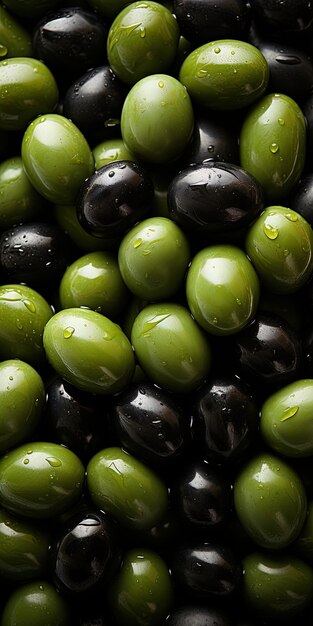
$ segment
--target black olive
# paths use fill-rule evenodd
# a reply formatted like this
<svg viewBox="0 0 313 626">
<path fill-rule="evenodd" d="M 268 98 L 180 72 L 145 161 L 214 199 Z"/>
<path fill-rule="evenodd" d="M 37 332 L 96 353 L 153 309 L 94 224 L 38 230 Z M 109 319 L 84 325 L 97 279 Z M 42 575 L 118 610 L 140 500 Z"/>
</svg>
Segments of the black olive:
<svg viewBox="0 0 313 626">
<path fill-rule="evenodd" d="M 173 0 L 173 8 L 181 33 L 186 39 L 199 46 L 213 40 L 229 38 L 244 40 L 250 21 L 249 5 L 243 0 L 199 0 Z"/>
</svg>

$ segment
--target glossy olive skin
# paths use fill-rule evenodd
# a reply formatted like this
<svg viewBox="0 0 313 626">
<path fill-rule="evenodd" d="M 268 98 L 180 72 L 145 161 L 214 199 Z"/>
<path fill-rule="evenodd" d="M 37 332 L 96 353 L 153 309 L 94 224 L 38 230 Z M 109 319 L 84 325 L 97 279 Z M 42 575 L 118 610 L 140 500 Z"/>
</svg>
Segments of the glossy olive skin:
<svg viewBox="0 0 313 626">
<path fill-rule="evenodd" d="M 126 624 L 130 626 L 156 626 L 164 621 L 170 608 L 172 600 L 172 589 L 171 580 L 167 565 L 163 559 L 154 551 L 145 549 L 132 549 L 125 553 L 122 566 L 109 588 L 108 593 L 108 600 L 114 617 L 118 624 Z"/>
<path fill-rule="evenodd" d="M 103 315 L 92 310 L 75 307 L 62 310 L 55 314 L 45 326 L 43 337 L 44 348 L 48 360 L 56 372 L 77 388 L 91 393 L 106 394 L 115 393 L 122 390 L 131 380 L 135 366 L 134 357 L 131 344 L 119 326 Z"/>
<path fill-rule="evenodd" d="M 37 192 L 31 184 L 25 172 L 22 160 L 20 156 L 16 156 L 3 160 L 0 165 L 0 192 L 1 196 L 0 219 L 0 229 L 4 230 L 21 222 L 27 222 L 33 220 L 38 216 L 41 209 L 45 207 L 45 201 L 41 195 Z"/>
<path fill-rule="evenodd" d="M 4 454 L 5 452 L 26 440 L 34 431 L 39 422 L 45 399 L 44 386 L 43 380 L 36 370 L 29 364 L 20 360 L 15 359 L 2 361 L 0 364 L 0 400 L 1 404 L 0 425 L 0 454 Z"/>
<path fill-rule="evenodd" d="M 139 363 L 151 381 L 169 391 L 186 393 L 195 389 L 200 385 L 209 373 L 211 366 L 211 351 L 207 338 L 195 322 L 187 308 L 181 305 L 172 303 L 161 303 L 156 305 L 149 305 L 143 308 L 137 316 L 133 324 L 131 332 L 131 340 Z"/>
<path fill-rule="evenodd" d="M 2 360 L 13 359 L 20 359 L 34 366 L 42 364 L 45 360 L 45 356 L 43 346 L 43 333 L 45 325 L 52 316 L 53 312 L 47 301 L 35 290 L 25 285 L 15 284 L 7 284 L 0 287 L 0 314 L 2 322 L 0 329 L 0 355 Z"/>
<path fill-rule="evenodd" d="M 303 457 L 310 456 L 313 450 L 312 439 L 312 431 L 311 412 L 313 392 L 313 379 L 298 379 L 288 385 L 282 387 L 269 396 L 262 405 L 260 415 L 260 426 L 261 434 L 266 443 L 278 454 L 287 457 Z"/>
<path fill-rule="evenodd" d="M 196 103 L 209 108 L 219 110 L 236 110 L 246 107 L 261 97 L 266 89 L 269 76 L 268 64 L 259 50 L 251 44 L 233 39 L 215 39 L 205 43 L 191 52 L 182 63 L 179 74 L 179 79 L 187 89 L 192 100 Z"/>
<path fill-rule="evenodd" d="M 99 511 L 92 509 L 72 517 L 67 524 L 65 529 L 57 538 L 51 548 L 51 564 L 53 580 L 57 588 L 65 595 L 80 600 L 79 594 L 84 594 L 85 598 L 90 594 L 103 593 L 105 586 L 120 567 L 122 556 L 120 543 L 116 525 L 110 518 Z"/>
<path fill-rule="evenodd" d="M 134 162 L 125 160 L 113 162 L 102 167 L 84 181 L 81 187 L 77 201 L 77 214 L 79 222 L 86 231 L 96 237 L 115 238 L 121 238 L 127 230 L 148 213 L 153 199 L 154 191 L 152 180 L 145 168 Z"/>
<path fill-rule="evenodd" d="M 248 225 L 260 214 L 264 206 L 263 190 L 257 181 L 240 167 L 234 164 L 211 161 L 184 168 L 176 174 L 169 185 L 167 198 L 170 217 L 178 223 L 188 235 L 193 237 L 196 241 L 200 238 L 204 245 L 213 240 L 217 234 L 223 235 Z"/>
<path fill-rule="evenodd" d="M 234 551 L 226 544 L 211 542 L 197 543 L 194 541 L 191 543 L 183 544 L 175 549 L 171 561 L 171 569 L 173 578 L 173 582 L 179 586 L 181 594 L 185 594 L 194 600 L 201 599 L 208 601 L 217 597 L 222 598 L 226 598 L 230 596 L 239 588 L 242 577 L 242 569 L 240 561 Z"/>
<path fill-rule="evenodd" d="M 215 39 L 224 39 L 229 37 L 240 40 L 244 39 L 248 29 L 249 21 L 249 12 L 248 8 L 242 0 L 223 0 L 218 5 L 211 0 L 208 2 L 204 0 L 174 0 L 173 5 L 173 9 L 182 35 L 186 37 L 189 41 L 199 46 Z"/>
<path fill-rule="evenodd" d="M 65 511 L 78 500 L 82 492 L 84 477 L 84 467 L 79 458 L 72 452 L 63 446 L 56 444 L 36 441 L 15 448 L 0 458 L 0 474 L 1 478 L 0 495 L 0 503 L 11 512 L 29 518 L 46 519 L 59 514 Z M 19 487 L 23 483 L 23 492 Z"/>
<path fill-rule="evenodd" d="M 95 169 L 98 170 L 105 165 L 112 163 L 113 161 L 128 160 L 134 162 L 136 162 L 134 155 L 128 150 L 125 144 L 121 138 L 117 137 L 105 140 L 96 145 L 93 149 L 93 153 L 95 164 Z"/>
<path fill-rule="evenodd" d="M 270 76 L 267 91 L 270 93 L 281 93 L 293 98 L 296 102 L 301 104 L 305 98 L 309 97 L 313 84 L 313 64 L 307 54 L 299 48 L 295 48 L 288 44 L 280 42 L 276 43 L 261 40 L 258 46 L 269 66 Z"/>
<path fill-rule="evenodd" d="M 245 242 L 246 251 L 254 266 L 260 278 L 262 284 L 270 291 L 277 294 L 292 294 L 299 290 L 308 280 L 312 274 L 313 264 L 313 235 L 311 227 L 301 215 L 283 206 L 268 206 L 250 228 L 248 229 Z"/>
<path fill-rule="evenodd" d="M 94 170 L 94 162 L 91 150 L 85 138 L 79 130 L 70 120 L 59 114 L 49 114 L 38 118 L 30 123 L 23 137 L 21 149 L 23 163 L 27 174 L 35 189 L 45 198 L 54 204 L 71 204 L 75 202 L 79 190 L 86 177 L 90 176 Z M 47 150 L 50 154 L 47 160 Z"/>
<path fill-rule="evenodd" d="M 66 602 L 51 583 L 44 579 L 37 579 L 36 582 L 27 583 L 20 586 L 13 591 L 6 602 L 2 616 L 1 626 L 12 626 L 17 623 L 21 626 L 29 626 L 30 623 L 33 626 L 64 626 L 70 626 L 70 613 L 69 608 Z"/>
<path fill-rule="evenodd" d="M 256 455 L 246 462 L 237 475 L 234 485 L 234 502 L 236 512 L 241 523 L 248 534 L 258 546 L 268 549 L 277 550 L 287 547 L 296 539 L 302 528 L 306 516 L 307 502 L 304 486 L 300 478 L 290 465 L 277 456 L 265 453 Z"/>
<path fill-rule="evenodd" d="M 23 27 L 20 21 L 14 17 L 14 15 L 4 6 L 0 6 L 0 34 L 1 46 L 0 50 L 1 52 L 0 57 L 32 57 L 32 45 L 31 36 L 27 29 Z"/>
<path fill-rule="evenodd" d="M 167 490 L 165 485 L 154 471 L 135 457 L 118 447 L 108 447 L 98 452 L 89 462 L 87 466 L 87 486 L 92 502 L 101 509 L 114 517 L 123 527 L 136 530 L 148 530 L 157 524 L 165 515 L 168 504 Z"/>
<path fill-rule="evenodd" d="M 118 244 L 115 244 L 109 239 L 94 236 L 88 233 L 81 225 L 78 219 L 75 205 L 55 205 L 53 213 L 57 223 L 71 240 L 78 250 L 82 250 L 82 253 L 87 252 L 91 252 L 101 250 L 110 250 L 115 249 Z"/>
<path fill-rule="evenodd" d="M 127 91 L 123 84 L 114 73 L 110 66 L 103 65 L 90 70 L 73 82 L 68 89 L 65 94 L 63 102 L 63 115 L 71 119 L 73 123 L 77 126 L 92 145 L 110 137 L 115 135 L 119 126 L 122 107 Z"/>
<path fill-rule="evenodd" d="M 250 110 L 244 120 L 240 134 L 240 165 L 255 177 L 263 187 L 268 204 L 279 199 L 279 202 L 291 192 L 301 176 L 304 167 L 306 148 L 306 128 L 304 116 L 298 104 L 291 98 L 285 94 L 276 93 L 263 96 Z"/>
<path fill-rule="evenodd" d="M 194 107 L 194 126 L 192 138 L 187 150 L 182 157 L 184 167 L 195 163 L 198 164 L 209 161 L 224 162 L 232 164 L 239 164 L 239 149 L 238 142 L 239 130 L 233 120 L 230 121 L 227 114 L 218 112 L 211 111 L 209 116 L 207 110 L 202 107 Z"/>
<path fill-rule="evenodd" d="M 313 591 L 313 570 L 306 563 L 290 554 L 284 555 L 273 555 L 260 552 L 252 552 L 243 559 L 244 574 L 243 585 L 243 594 L 250 606 L 262 616 L 279 620 L 300 616 L 305 608 L 310 605 Z"/>
<path fill-rule="evenodd" d="M 195 441 L 196 448 L 203 450 L 204 458 L 210 461 L 221 463 L 225 462 L 232 463 L 242 458 L 256 440 L 259 419 L 258 410 L 258 405 L 245 382 L 236 377 L 213 377 L 203 384 L 195 395 L 192 404 L 192 414 L 193 418 L 192 429 L 192 434 Z"/>
<path fill-rule="evenodd" d="M 137 384 L 133 384 L 119 394 L 112 397 L 109 413 L 110 420 L 116 431 L 122 446 L 136 457 L 157 468 L 170 467 L 186 452 L 189 441 L 189 420 L 188 415 L 179 404 L 175 396 L 149 382 L 144 382 Z"/>
<path fill-rule="evenodd" d="M 166 626 L 231 626 L 232 623 L 230 617 L 226 615 L 222 609 L 216 609 L 194 604 L 183 604 L 183 605 L 173 610 L 170 614 L 166 622 Z"/>
</svg>

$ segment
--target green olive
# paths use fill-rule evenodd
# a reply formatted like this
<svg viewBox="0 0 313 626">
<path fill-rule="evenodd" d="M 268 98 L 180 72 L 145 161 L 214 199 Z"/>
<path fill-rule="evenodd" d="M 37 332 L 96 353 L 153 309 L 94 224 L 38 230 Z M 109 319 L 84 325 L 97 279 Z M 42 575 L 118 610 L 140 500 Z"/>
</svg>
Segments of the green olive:
<svg viewBox="0 0 313 626">
<path fill-rule="evenodd" d="M 233 110 L 246 107 L 262 96 L 266 89 L 269 77 L 269 68 L 265 58 L 258 48 L 244 41 L 229 39 L 223 39 L 208 42 L 192 51 L 183 62 L 179 74 L 179 79 L 186 87 L 191 97 L 194 102 L 209 108 L 221 110 Z"/>
<path fill-rule="evenodd" d="M 24 134 L 21 147 L 23 163 L 27 174 L 32 184 L 43 197 L 55 204 L 74 204 L 78 193 L 83 181 L 94 172 L 94 162 L 91 150 L 85 138 L 76 125 L 62 115 L 51 113 L 37 118 L 30 123 Z"/>
<path fill-rule="evenodd" d="M 230 245 L 218 245 L 205 248 L 196 254 L 192 261 L 188 271 L 186 283 L 186 290 L 188 305 L 197 322 L 207 331 L 215 335 L 228 335 L 238 332 L 251 321 L 256 312 L 259 299 L 259 282 L 258 277 L 250 261 L 240 248 Z"/>
<path fill-rule="evenodd" d="M 10 12 L 6 7 L 1 5 L 0 8 L 0 58 L 9 57 L 32 57 L 32 40 L 29 32 Z"/>
<path fill-rule="evenodd" d="M 39 216 L 40 210 L 44 207 L 46 203 L 42 196 L 37 192 L 30 182 L 27 176 L 20 156 L 15 156 L 7 159 L 0 164 L 0 195 L 1 199 L 0 210 L 0 226 L 1 230 L 5 230 L 16 224 L 33 220 Z"/>
<path fill-rule="evenodd" d="M 290 294 L 299 290 L 308 280 L 312 273 L 313 267 L 313 232 L 311 227 L 305 219 L 298 213 L 282 206 L 268 206 L 249 228 L 246 237 L 245 248 L 258 274 L 263 285 L 270 291 L 277 294 Z"/>
<path fill-rule="evenodd" d="M 58 103 L 59 95 L 57 84 L 53 75 L 47 66 L 39 60 L 28 57 L 12 57 L 4 60 L 0 62 L 0 90 L 1 94 L 0 105 L 0 128 L 10 130 L 24 130 L 30 122 L 40 114 L 52 113 Z"/>
<path fill-rule="evenodd" d="M 57 222 L 62 229 L 69 237 L 73 242 L 77 248 L 83 252 L 92 252 L 100 250 L 111 250 L 117 247 L 116 246 L 115 242 L 110 240 L 99 237 L 96 237 L 90 234 L 83 228 L 78 220 L 75 205 L 56 205 L 54 208 L 54 215 Z"/>
<path fill-rule="evenodd" d="M 27 443 L 12 450 L 0 458 L 0 504 L 13 513 L 23 517 L 43 519 L 58 515 L 68 510 L 73 504 L 77 502 L 82 492 L 84 477 L 84 466 L 78 457 L 70 450 L 64 446 L 59 444 L 35 441 Z"/>
<path fill-rule="evenodd" d="M 121 138 L 113 138 L 104 141 L 94 147 L 92 151 L 95 163 L 95 169 L 98 170 L 102 167 L 106 165 L 115 161 L 122 160 L 129 160 L 133 162 L 136 161 L 135 156 L 129 151 L 124 142 Z"/>
<path fill-rule="evenodd" d="M 161 303 L 154 305 L 149 305 L 140 311 L 133 323 L 131 334 L 131 338 L 138 360 L 144 371 L 154 383 L 174 392 L 190 392 L 199 386 L 207 376 L 211 367 L 211 351 L 207 338 L 192 317 L 188 309 L 181 305 L 173 303 Z"/>
<path fill-rule="evenodd" d="M 172 589 L 169 571 L 165 561 L 156 552 L 146 549 L 132 549 L 127 551 L 124 557 L 122 566 L 109 588 L 108 593 L 108 600 L 114 617 L 119 624 L 130 626 L 156 626 L 163 623 L 171 606 L 172 600 Z"/>
<path fill-rule="evenodd" d="M 95 454 L 87 465 L 87 487 L 92 501 L 98 507 L 116 518 L 122 526 L 131 529 L 146 530 L 151 528 L 163 518 L 167 510 L 168 503 L 167 488 L 157 474 L 147 466 L 136 458 L 119 447 L 110 447 L 102 450 Z"/>
<path fill-rule="evenodd" d="M 39 421 L 44 404 L 45 396 L 45 390 L 42 378 L 32 366 L 20 360 L 7 360 L 0 363 L 0 454 L 4 453 L 11 448 L 21 443 L 29 437 L 35 429 Z"/>
<path fill-rule="evenodd" d="M 306 125 L 305 118 L 298 104 L 286 94 L 267 94 L 257 102 L 248 113 L 241 128 L 240 139 L 240 158 L 241 166 L 258 180 L 264 189 L 268 202 L 282 201 L 293 189 L 300 177 L 304 167 L 306 152 Z"/>
<path fill-rule="evenodd" d="M 0 626 L 70 626 L 71 623 L 69 607 L 65 600 L 58 592 L 51 582 L 44 580 L 38 580 L 35 582 L 24 584 L 14 590 L 9 597 L 4 607 Z"/>
<path fill-rule="evenodd" d="M 237 515 L 247 533 L 257 545 L 267 549 L 278 550 L 289 546 L 298 536 L 302 528 L 305 519 L 307 508 L 306 493 L 303 484 L 298 475 L 289 465 L 280 458 L 270 454 L 259 454 L 246 463 L 239 472 L 234 484 L 234 502 Z"/>
<path fill-rule="evenodd" d="M 92 393 L 105 394 L 112 394 L 122 390 L 130 381 L 134 373 L 135 363 L 132 347 L 128 339 L 119 326 L 100 313 L 87 309 L 74 307 L 60 311 L 54 315 L 46 325 L 44 330 L 43 341 L 48 361 L 57 373 L 78 388 Z"/>
</svg>

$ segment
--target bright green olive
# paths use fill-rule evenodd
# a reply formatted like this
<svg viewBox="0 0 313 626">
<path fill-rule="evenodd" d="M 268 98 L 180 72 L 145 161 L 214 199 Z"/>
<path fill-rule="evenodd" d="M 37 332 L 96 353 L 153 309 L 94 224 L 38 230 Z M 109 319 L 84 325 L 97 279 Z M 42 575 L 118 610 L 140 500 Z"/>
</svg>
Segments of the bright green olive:
<svg viewBox="0 0 313 626">
<path fill-rule="evenodd" d="M 123 280 L 131 292 L 138 297 L 150 301 L 158 301 L 167 299 L 174 295 L 182 285 L 184 277 L 190 258 L 190 252 L 188 240 L 182 230 L 171 219 L 160 217 L 153 217 L 142 221 L 131 229 L 125 236 L 120 245 L 118 253 L 118 263 Z"/>
<path fill-rule="evenodd" d="M 186 283 L 186 290 L 188 305 L 197 322 L 207 331 L 215 335 L 229 335 L 237 332 L 249 323 L 255 314 L 259 298 L 259 282 L 258 277 L 251 263 L 245 254 L 240 248 L 229 245 L 217 245 L 205 248 L 196 254 L 192 261 L 188 271 Z"/>
<path fill-rule="evenodd" d="M 148 305 L 137 315 L 132 327 L 131 338 L 138 360 L 144 371 L 154 383 L 174 392 L 190 392 L 199 386 L 207 376 L 211 367 L 211 351 L 207 338 L 192 317 L 188 309 L 181 305 L 173 303 L 162 303 L 154 305 Z"/>
<path fill-rule="evenodd" d="M 0 508 L 0 574 L 3 579 L 12 580 L 22 582 L 35 579 L 45 574 L 49 563 L 49 551 L 52 538 L 49 532 L 34 523 L 16 517 L 4 508 Z"/>
<path fill-rule="evenodd" d="M 267 549 L 275 550 L 284 548 L 292 543 L 300 533 L 305 519 L 307 507 L 306 493 L 303 484 L 298 475 L 290 466 L 279 457 L 268 454 L 261 454 L 254 457 L 242 467 L 234 483 L 234 499 L 236 512 L 245 530 L 257 545 Z"/>
<path fill-rule="evenodd" d="M 128 339 L 119 326 L 100 313 L 87 309 L 74 307 L 60 311 L 54 315 L 46 325 L 44 330 L 43 341 L 48 361 L 57 373 L 78 388 L 92 393 L 105 394 L 119 393 L 130 381 L 134 372 L 135 362 L 132 347 Z"/>
<path fill-rule="evenodd" d="M 134 153 L 137 158 L 154 163 L 166 163 L 177 159 L 183 152 L 187 146 L 192 135 L 194 121 L 193 110 L 189 95 L 183 85 L 174 77 L 164 74 L 154 74 L 139 80 L 130 90 L 125 99 L 121 116 L 121 127 L 122 137 L 129 150 Z"/>
<path fill-rule="evenodd" d="M 60 303 L 62 308 L 80 307 L 84 306 L 96 311 L 110 318 L 116 318 L 123 310 L 128 298 L 128 291 L 123 280 L 120 272 L 116 255 L 109 252 L 102 252 L 100 251 L 87 254 L 77 259 L 67 268 L 61 280 L 59 290 L 59 295 Z"/>
<path fill-rule="evenodd" d="M 301 560 L 290 554 L 284 555 L 278 554 L 274 556 L 266 553 L 254 552 L 244 557 L 243 562 L 244 573 L 243 582 L 243 596 L 247 603 L 262 617 L 278 620 L 281 624 L 283 619 L 288 620 L 293 617 L 300 616 L 305 608 L 310 604 L 313 592 L 313 571 L 311 567 Z"/>
<path fill-rule="evenodd" d="M 312 417 L 313 395 L 313 380 L 309 379 L 304 379 L 295 381 L 273 393 L 266 399 L 261 408 L 260 419 L 260 427 L 263 438 L 270 447 L 280 455 L 288 457 L 305 457 L 313 454 L 313 424 Z"/>
<path fill-rule="evenodd" d="M 221 110 L 230 110 L 239 109 L 247 106 L 262 96 L 267 86 L 269 77 L 269 70 L 267 62 L 264 56 L 255 46 L 243 41 L 228 39 L 208 42 L 192 51 L 186 58 L 182 64 L 179 75 L 179 79 L 186 87 L 193 101 L 206 107 Z"/>
<path fill-rule="evenodd" d="M 312 273 L 313 267 L 313 232 L 311 227 L 301 215 L 283 206 L 269 206 L 257 219 L 248 230 L 245 245 L 246 251 L 252 262 L 264 286 L 275 294 L 290 294 L 299 290 L 308 280 Z"/>
<path fill-rule="evenodd" d="M 113 139 L 106 140 L 94 147 L 92 151 L 95 163 L 95 169 L 97 170 L 106 165 L 115 161 L 122 160 L 129 160 L 133 162 L 136 161 L 135 157 L 128 149 L 125 144 L 123 140 L 119 138 L 111 138 Z"/>
<path fill-rule="evenodd" d="M 130 4 L 120 11 L 111 25 L 109 30 L 107 42 L 107 52 L 108 62 L 119 79 L 129 85 L 133 85 L 141 79 L 146 76 L 166 71 L 174 61 L 179 39 L 179 28 L 176 20 L 171 11 L 160 3 L 149 0 L 143 2 L 139 1 Z"/>
<path fill-rule="evenodd" d="M 116 248 L 115 242 L 91 235 L 83 228 L 78 220 L 75 205 L 56 205 L 54 208 L 54 215 L 57 222 L 64 232 L 66 232 L 69 237 L 77 247 L 77 248 L 83 252 L 92 252 L 100 250 L 111 250 Z"/>
<path fill-rule="evenodd" d="M 22 585 L 14 590 L 9 597 L 4 607 L 0 626 L 71 626 L 69 606 L 53 585 L 49 582 L 45 580 L 38 580 L 34 582 Z"/>
<path fill-rule="evenodd" d="M 20 156 L 15 156 L 7 159 L 0 164 L 0 195 L 1 199 L 0 208 L 0 229 L 4 230 L 20 222 L 27 222 L 39 216 L 39 211 L 44 207 L 46 203 L 42 196 L 39 194 L 31 184 L 27 176 Z"/>
<path fill-rule="evenodd" d="M 170 609 L 172 600 L 172 589 L 169 571 L 164 559 L 155 552 L 147 549 L 130 549 L 124 556 L 122 566 L 109 588 L 108 593 L 108 600 L 114 617 L 118 624 L 130 626 L 151 626 L 163 623 Z"/>
<path fill-rule="evenodd" d="M 35 290 L 25 285 L 15 284 L 0 285 L 0 317 L 1 321 L 0 330 L 0 357 L 2 360 L 15 359 L 20 359 L 32 365 L 37 365 L 44 362 L 45 358 L 42 339 L 44 327 L 53 314 L 53 311 L 47 301 Z"/>
<path fill-rule="evenodd" d="M 7 360 L 0 363 L 0 454 L 4 453 L 11 448 L 21 443 L 29 437 L 35 429 L 39 421 L 45 398 L 45 390 L 42 378 L 32 366 L 20 360 Z"/>
<path fill-rule="evenodd" d="M 110 447 L 102 450 L 95 454 L 87 465 L 87 486 L 91 499 L 96 506 L 115 517 L 123 527 L 144 530 L 150 529 L 162 519 L 167 511 L 168 501 L 167 489 L 165 485 L 156 473 L 136 458 L 119 447 Z"/>
<path fill-rule="evenodd" d="M 0 5 L 0 58 L 9 57 L 32 57 L 32 40 L 29 31 L 23 27 L 21 23 L 5 8 L 7 7 Z"/>
<path fill-rule="evenodd" d="M 40 114 L 52 113 L 58 103 L 59 95 L 57 84 L 51 72 L 47 66 L 39 60 L 28 57 L 15 57 L 4 60 L 0 62 L 0 90 L 1 94 L 0 105 L 0 128 L 10 130 L 24 130 L 30 122 Z"/>
<path fill-rule="evenodd" d="M 33 18 L 35 19 L 45 15 L 46 12 L 54 8 L 59 4 L 59 0 L 6 0 L 5 3 L 6 7 L 14 14 L 20 17 L 24 17 L 28 19 Z"/>
<path fill-rule="evenodd" d="M 82 492 L 84 477 L 84 466 L 78 457 L 69 449 L 59 444 L 35 441 L 27 443 L 12 450 L 0 458 L 0 504 L 13 513 L 25 517 L 43 519 L 63 513 L 77 502 Z"/>
<path fill-rule="evenodd" d="M 248 113 L 241 128 L 240 139 L 240 158 L 241 166 L 258 180 L 262 186 L 269 202 L 280 201 L 290 193 L 299 179 L 304 167 L 306 152 L 306 124 L 304 116 L 298 104 L 286 94 L 268 94 L 260 99 Z"/>
<path fill-rule="evenodd" d="M 294 545 L 297 554 L 306 561 L 312 565 L 313 565 L 313 501 L 311 501 L 308 506 L 308 510 L 306 519 L 304 525 L 300 534 Z"/>
<path fill-rule="evenodd" d="M 61 115 L 51 113 L 37 118 L 30 123 L 24 134 L 22 142 L 22 159 L 27 174 L 32 184 L 43 197 L 55 204 L 74 204 L 78 192 L 84 180 L 94 172 L 94 162 L 91 150 L 85 138 L 77 126 L 68 119 Z"/>
</svg>

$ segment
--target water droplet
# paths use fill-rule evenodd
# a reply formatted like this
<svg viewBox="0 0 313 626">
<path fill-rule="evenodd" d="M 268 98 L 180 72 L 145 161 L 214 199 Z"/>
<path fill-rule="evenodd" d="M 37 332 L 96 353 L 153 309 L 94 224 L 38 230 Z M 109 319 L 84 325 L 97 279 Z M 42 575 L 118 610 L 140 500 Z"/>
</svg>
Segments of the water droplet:
<svg viewBox="0 0 313 626">
<path fill-rule="evenodd" d="M 146 35 L 145 28 L 141 26 L 139 30 L 140 34 L 141 39 L 142 38 L 145 38 Z"/>
<path fill-rule="evenodd" d="M 145 256 L 149 255 L 151 252 L 152 251 L 148 249 L 144 249 L 146 250 L 143 250 L 142 255 Z"/>
<path fill-rule="evenodd" d="M 285 120 L 282 118 L 278 118 L 278 121 L 279 125 L 284 126 L 285 124 Z"/>
<path fill-rule="evenodd" d="M 213 145 L 209 145 L 208 148 L 208 152 L 212 153 L 213 151 L 214 153 L 214 146 Z"/>
<path fill-rule="evenodd" d="M 108 175 L 110 178 L 114 177 L 115 173 L 112 169 L 108 174 Z"/>
<path fill-rule="evenodd" d="M 23 328 L 23 326 L 20 320 L 18 319 L 16 319 L 16 327 L 20 330 L 24 329 Z"/>
<path fill-rule="evenodd" d="M 218 321 L 217 317 L 214 317 L 212 318 L 212 322 L 215 326 L 218 322 Z"/>
<path fill-rule="evenodd" d="M 242 305 L 242 301 L 238 298 L 236 298 L 236 302 L 238 306 L 241 306 Z"/>
<path fill-rule="evenodd" d="M 69 326 L 70 327 L 65 328 L 63 332 L 63 335 L 65 339 L 72 337 L 72 336 L 75 331 L 75 329 L 74 328 Z"/>
<path fill-rule="evenodd" d="M 23 299 L 23 303 L 28 310 L 33 313 L 37 312 L 36 311 L 36 308 L 33 302 L 29 300 L 25 299 L 24 301 Z"/>
<path fill-rule="evenodd" d="M 271 142 L 270 148 L 269 148 L 272 154 L 276 154 L 279 150 L 279 147 L 277 143 L 273 142 L 272 144 Z"/>
<path fill-rule="evenodd" d="M 2 58 L 6 56 L 8 52 L 8 50 L 5 45 L 0 44 L 0 58 Z"/>
<path fill-rule="evenodd" d="M 151 335 L 151 333 L 147 333 L 149 332 L 143 334 L 144 339 L 145 338 L 149 338 Z"/>
<path fill-rule="evenodd" d="M 47 119 L 43 116 L 42 116 L 39 121 L 40 121 L 40 123 L 47 121 L 45 120 Z"/>
<path fill-rule="evenodd" d="M 298 219 L 298 215 L 295 213 L 293 213 L 289 212 L 291 213 L 286 213 L 286 215 L 285 215 L 288 220 L 292 222 L 296 222 Z"/>
<path fill-rule="evenodd" d="M 235 51 L 233 49 L 231 52 L 231 55 L 235 55 Z"/>
<path fill-rule="evenodd" d="M 61 460 L 55 457 L 49 457 L 45 459 L 49 464 L 52 467 L 60 467 L 62 464 Z"/>
<path fill-rule="evenodd" d="M 273 226 L 270 224 L 265 222 L 263 225 L 263 231 L 267 238 L 271 240 L 275 240 L 278 237 L 279 233 L 278 229 Z"/>
<path fill-rule="evenodd" d="M 104 124 L 106 128 L 107 127 L 114 127 L 120 124 L 120 120 L 116 118 L 110 118 L 106 120 Z"/>
<path fill-rule="evenodd" d="M 159 87 L 162 88 L 164 87 L 164 83 L 161 79 L 158 83 Z"/>
<path fill-rule="evenodd" d="M 221 50 L 219 47 L 215 47 L 217 48 L 214 48 L 214 52 L 217 54 L 219 54 Z"/>
<path fill-rule="evenodd" d="M 288 408 L 284 410 L 283 414 L 280 420 L 282 422 L 287 420 L 294 416 L 295 416 L 299 409 L 299 407 L 298 406 L 294 406 L 292 407 L 288 407 Z"/>
<path fill-rule="evenodd" d="M 29 463 L 29 459 L 25 458 L 23 461 L 23 464 L 27 465 Z"/>
<path fill-rule="evenodd" d="M 141 244 L 142 243 L 142 239 L 141 238 L 137 238 L 139 239 L 136 239 L 133 245 L 134 248 L 138 248 Z"/>
<path fill-rule="evenodd" d="M 11 374 L 9 377 L 10 382 L 11 381 L 13 381 L 13 377 Z"/>
<path fill-rule="evenodd" d="M 34 452 L 30 449 L 28 450 L 27 451 L 28 456 L 29 455 L 33 453 Z"/>
</svg>

